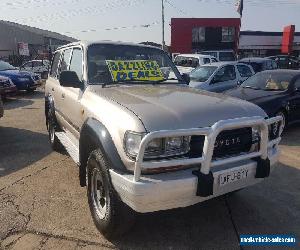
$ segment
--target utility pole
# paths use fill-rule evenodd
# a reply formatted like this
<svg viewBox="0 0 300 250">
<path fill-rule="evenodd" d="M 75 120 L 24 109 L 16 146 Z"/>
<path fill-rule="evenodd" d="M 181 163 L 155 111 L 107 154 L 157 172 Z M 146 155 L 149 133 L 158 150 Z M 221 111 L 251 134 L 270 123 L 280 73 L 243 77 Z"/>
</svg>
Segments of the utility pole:
<svg viewBox="0 0 300 250">
<path fill-rule="evenodd" d="M 165 47 L 165 32 L 164 28 L 165 24 L 164 11 L 164 0 L 160 1 L 162 2 L 162 48 L 164 51 Z"/>
</svg>

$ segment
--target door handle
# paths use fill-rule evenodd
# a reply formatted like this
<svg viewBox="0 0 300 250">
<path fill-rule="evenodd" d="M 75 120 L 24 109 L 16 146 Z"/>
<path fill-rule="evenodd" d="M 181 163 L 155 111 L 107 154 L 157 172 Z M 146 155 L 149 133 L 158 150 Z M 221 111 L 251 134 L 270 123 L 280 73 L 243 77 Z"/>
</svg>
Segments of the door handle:
<svg viewBox="0 0 300 250">
<path fill-rule="evenodd" d="M 61 96 L 62 96 L 62 100 L 63 99 L 65 98 L 65 94 L 63 92 Z"/>
</svg>

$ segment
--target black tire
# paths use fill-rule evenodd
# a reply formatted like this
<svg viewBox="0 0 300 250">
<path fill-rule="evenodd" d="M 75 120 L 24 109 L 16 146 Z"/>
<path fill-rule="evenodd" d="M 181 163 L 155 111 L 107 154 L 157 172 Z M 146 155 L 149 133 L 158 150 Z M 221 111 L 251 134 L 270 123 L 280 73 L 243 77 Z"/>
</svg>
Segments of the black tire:
<svg viewBox="0 0 300 250">
<path fill-rule="evenodd" d="M 107 238 L 113 238 L 121 235 L 130 229 L 133 225 L 135 221 L 135 212 L 124 203 L 121 201 L 113 187 L 110 180 L 109 165 L 105 157 L 100 150 L 96 150 L 91 153 L 87 163 L 87 193 L 89 206 L 93 220 L 98 230 Z"/>
<path fill-rule="evenodd" d="M 282 110 L 278 112 L 277 112 L 275 116 L 281 116 L 283 119 L 283 127 L 281 132 L 280 133 L 284 132 L 287 126 L 287 117 L 286 113 Z"/>
<path fill-rule="evenodd" d="M 53 112 L 51 108 L 49 108 L 47 118 L 47 125 L 49 140 L 51 146 L 54 151 L 61 152 L 62 150 L 62 146 L 59 140 L 55 134 L 55 133 L 57 130 L 57 123 L 54 112 Z"/>
</svg>

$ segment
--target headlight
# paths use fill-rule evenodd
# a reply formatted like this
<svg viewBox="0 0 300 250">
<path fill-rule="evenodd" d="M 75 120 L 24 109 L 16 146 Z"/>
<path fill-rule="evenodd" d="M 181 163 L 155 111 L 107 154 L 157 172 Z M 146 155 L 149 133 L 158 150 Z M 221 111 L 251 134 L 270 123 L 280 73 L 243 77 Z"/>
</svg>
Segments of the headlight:
<svg viewBox="0 0 300 250">
<path fill-rule="evenodd" d="M 127 131 L 129 132 L 126 132 L 124 140 L 124 144 L 126 152 L 131 156 L 137 156 L 140 144 L 142 139 L 144 135 L 144 134 L 137 133 L 131 132 Z"/>
<path fill-rule="evenodd" d="M 187 153 L 190 149 L 190 136 L 185 136 L 183 137 L 157 138 L 149 142 L 145 150 L 144 158 L 161 158 L 182 155 Z M 125 139 L 124 143 L 126 152 L 132 157 L 136 157 L 138 153 L 139 148 L 141 141 L 145 134 L 141 134 L 132 132 L 127 132 L 125 135 Z"/>
</svg>

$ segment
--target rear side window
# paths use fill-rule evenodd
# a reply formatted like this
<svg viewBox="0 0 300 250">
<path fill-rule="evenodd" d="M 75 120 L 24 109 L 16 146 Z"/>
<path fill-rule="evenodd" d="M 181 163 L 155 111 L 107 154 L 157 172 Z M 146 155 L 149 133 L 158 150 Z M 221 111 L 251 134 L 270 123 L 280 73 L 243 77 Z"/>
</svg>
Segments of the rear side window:
<svg viewBox="0 0 300 250">
<path fill-rule="evenodd" d="M 189 67 L 197 68 L 195 67 L 199 66 L 199 60 L 197 58 L 191 57 L 178 56 L 176 57 L 174 62 L 176 66 Z"/>
<path fill-rule="evenodd" d="M 61 54 L 60 52 L 56 52 L 53 57 L 51 69 L 50 74 L 51 77 L 57 77 L 57 74 L 59 62 Z"/>
<path fill-rule="evenodd" d="M 237 68 L 239 73 L 241 77 L 248 77 L 252 76 L 252 72 L 250 68 L 248 66 L 244 65 L 237 65 Z"/>
<path fill-rule="evenodd" d="M 82 80 L 83 78 L 83 65 L 82 60 L 83 62 L 83 57 L 82 50 L 78 48 L 75 48 L 73 51 L 73 53 L 70 65 L 70 71 L 74 71 L 76 72 L 79 79 Z"/>
</svg>

